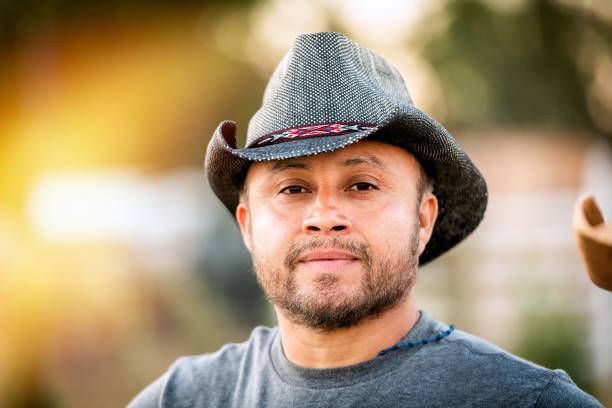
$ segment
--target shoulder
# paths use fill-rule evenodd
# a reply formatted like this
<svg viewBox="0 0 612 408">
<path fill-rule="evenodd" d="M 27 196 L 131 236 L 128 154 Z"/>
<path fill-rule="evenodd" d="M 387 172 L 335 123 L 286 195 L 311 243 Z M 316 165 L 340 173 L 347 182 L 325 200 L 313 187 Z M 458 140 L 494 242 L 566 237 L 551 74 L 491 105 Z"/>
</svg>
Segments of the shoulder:
<svg viewBox="0 0 612 408">
<path fill-rule="evenodd" d="M 248 340 L 242 343 L 229 343 L 213 353 L 180 357 L 172 363 L 168 370 L 139 393 L 129 404 L 127 408 L 135 408 L 171 406 L 205 406 L 206 398 L 212 397 L 209 393 L 221 394 L 224 389 L 233 387 L 241 371 L 248 370 L 252 367 L 261 364 L 261 359 L 265 359 L 269 343 L 274 337 L 276 329 L 259 326 L 252 331 Z"/>
<path fill-rule="evenodd" d="M 185 356 L 178 358 L 171 367 L 175 375 L 184 374 L 187 376 L 197 376 L 202 375 L 209 376 L 224 370 L 224 376 L 239 364 L 249 363 L 256 359 L 264 357 L 269 343 L 274 337 L 277 330 L 262 326 L 258 326 L 252 331 L 248 340 L 241 343 L 228 343 L 215 352 L 199 355 Z"/>
<path fill-rule="evenodd" d="M 529 361 L 511 353 L 481 338 L 460 330 L 455 330 L 449 337 L 441 341 L 437 351 L 448 363 L 450 371 L 466 379 L 464 385 L 479 390 L 485 394 L 488 389 L 494 394 L 497 401 L 505 403 L 518 403 L 539 406 L 601 406 L 595 399 L 583 391 L 574 383 L 566 372 L 560 369 L 552 370 Z"/>
<path fill-rule="evenodd" d="M 594 407 L 602 407 L 602 405 L 594 398 L 577 387 L 564 370 L 554 370 L 551 379 L 539 396 L 537 401 L 535 407 Z"/>
<path fill-rule="evenodd" d="M 460 330 L 455 330 L 450 336 L 440 342 L 440 347 L 436 347 L 452 367 L 451 370 L 468 377 L 474 383 L 478 386 L 490 386 L 497 389 L 503 388 L 528 391 L 534 393 L 546 386 L 552 375 L 552 371 L 546 368 L 524 359 L 505 350 L 481 338 Z"/>
<path fill-rule="evenodd" d="M 523 375 L 527 373 L 531 373 L 536 376 L 540 376 L 545 380 L 551 376 L 552 370 L 544 367 L 515 355 L 492 343 L 474 335 L 460 330 L 455 330 L 446 340 L 445 344 L 456 354 L 458 358 L 463 358 L 468 365 L 470 360 L 476 362 L 485 369 L 490 368 L 500 372 L 503 367 L 503 371 L 509 375 L 520 373 Z"/>
</svg>

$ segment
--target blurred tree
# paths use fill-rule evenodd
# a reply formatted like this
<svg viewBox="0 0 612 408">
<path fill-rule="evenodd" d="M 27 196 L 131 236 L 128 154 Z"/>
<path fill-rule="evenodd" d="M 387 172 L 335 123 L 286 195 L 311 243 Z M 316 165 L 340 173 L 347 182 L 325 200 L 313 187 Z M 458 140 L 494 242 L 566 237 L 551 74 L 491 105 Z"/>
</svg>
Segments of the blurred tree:
<svg viewBox="0 0 612 408">
<path fill-rule="evenodd" d="M 448 27 L 432 37 L 424 46 L 426 58 L 432 63 L 440 78 L 447 107 L 447 125 L 454 126 L 513 125 L 560 126 L 596 128 L 587 106 L 587 89 L 591 78 L 581 70 L 582 57 L 579 50 L 588 39 L 585 33 L 592 32 L 602 39 L 608 54 L 612 49 L 612 27 L 606 24 L 595 15 L 571 8 L 556 0 L 529 0 L 518 10 L 506 11 L 494 10 L 483 1 L 447 1 L 445 8 L 449 21 Z"/>
</svg>

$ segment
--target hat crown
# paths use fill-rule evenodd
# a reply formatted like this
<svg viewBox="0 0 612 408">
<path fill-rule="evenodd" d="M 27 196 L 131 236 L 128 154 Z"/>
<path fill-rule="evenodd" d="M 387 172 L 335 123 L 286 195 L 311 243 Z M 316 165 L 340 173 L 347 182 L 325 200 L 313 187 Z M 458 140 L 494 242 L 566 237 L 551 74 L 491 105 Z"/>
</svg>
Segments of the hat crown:
<svg viewBox="0 0 612 408">
<path fill-rule="evenodd" d="M 335 32 L 320 33 L 299 35 L 273 72 L 264 92 L 262 105 L 250 120 L 247 135 L 247 146 L 264 136 L 282 130 L 302 126 L 326 123 L 358 122 L 362 123 L 381 124 L 397 107 L 413 105 L 405 84 L 399 72 L 382 58 L 366 48 Z"/>
</svg>

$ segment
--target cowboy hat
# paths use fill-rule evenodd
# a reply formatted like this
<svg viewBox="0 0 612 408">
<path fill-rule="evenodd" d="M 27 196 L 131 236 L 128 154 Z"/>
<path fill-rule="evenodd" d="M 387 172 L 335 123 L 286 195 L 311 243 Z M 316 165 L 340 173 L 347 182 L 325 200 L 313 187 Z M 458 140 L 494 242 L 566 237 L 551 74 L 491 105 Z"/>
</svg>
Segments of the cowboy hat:
<svg viewBox="0 0 612 408">
<path fill-rule="evenodd" d="M 612 224 L 605 224 L 603 216 L 592 194 L 583 194 L 577 199 L 574 211 L 573 223 L 578 247 L 588 274 L 593 283 L 603 289 L 612 291 Z"/>
<path fill-rule="evenodd" d="M 299 35 L 273 72 L 264 92 L 262 105 L 250 120 L 247 132 L 246 147 L 241 149 L 236 147 L 236 123 L 228 120 L 220 122 L 209 143 L 205 161 L 205 171 L 212 190 L 234 216 L 239 200 L 239 194 L 250 164 L 255 161 L 279 160 L 328 152 L 342 148 L 365 138 L 374 139 L 402 147 L 414 155 L 432 180 L 439 205 L 438 217 L 430 240 L 418 262 L 423 265 L 455 246 L 474 230 L 482 220 L 487 204 L 487 186 L 480 172 L 448 131 L 435 120 L 415 107 L 399 72 L 386 61 L 366 48 L 334 31 Z"/>
</svg>

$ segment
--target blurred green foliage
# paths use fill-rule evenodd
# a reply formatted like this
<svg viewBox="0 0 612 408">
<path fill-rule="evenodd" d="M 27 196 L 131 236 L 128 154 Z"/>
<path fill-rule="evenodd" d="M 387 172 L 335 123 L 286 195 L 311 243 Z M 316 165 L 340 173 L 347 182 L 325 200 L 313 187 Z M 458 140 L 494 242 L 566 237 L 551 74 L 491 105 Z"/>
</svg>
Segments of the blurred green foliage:
<svg viewBox="0 0 612 408">
<path fill-rule="evenodd" d="M 448 27 L 424 46 L 426 58 L 431 62 L 440 76 L 445 100 L 448 106 L 448 126 L 520 125 L 546 125 L 595 128 L 587 109 L 587 89 L 589 76 L 580 70 L 580 47 L 587 46 L 591 33 L 603 39 L 609 53 L 612 48 L 612 27 L 596 17 L 565 6 L 558 1 L 546 0 L 526 1 L 526 6 L 514 12 L 502 12 L 492 9 L 480 1 L 447 1 L 446 5 L 449 21 Z"/>
</svg>

